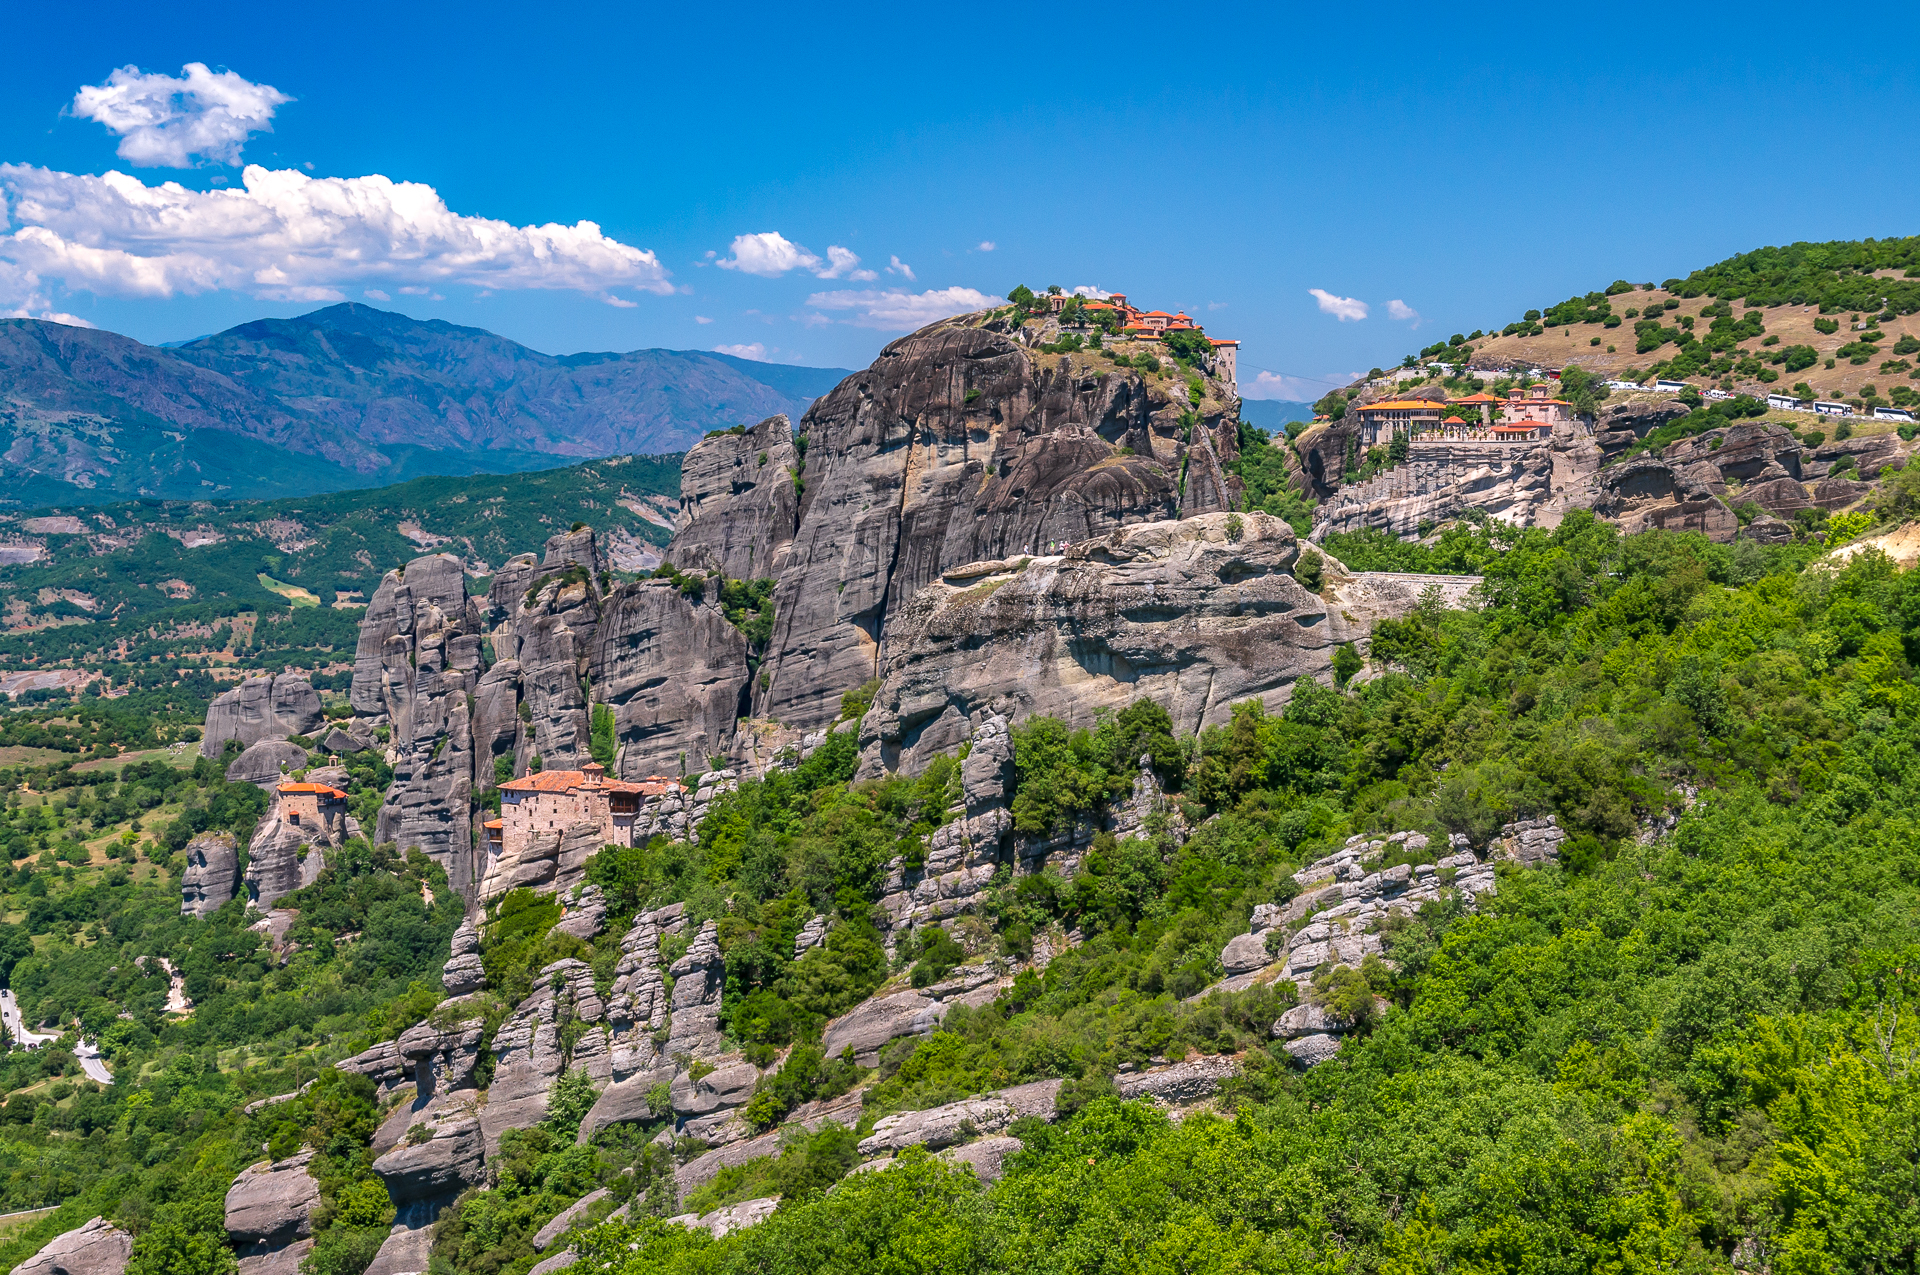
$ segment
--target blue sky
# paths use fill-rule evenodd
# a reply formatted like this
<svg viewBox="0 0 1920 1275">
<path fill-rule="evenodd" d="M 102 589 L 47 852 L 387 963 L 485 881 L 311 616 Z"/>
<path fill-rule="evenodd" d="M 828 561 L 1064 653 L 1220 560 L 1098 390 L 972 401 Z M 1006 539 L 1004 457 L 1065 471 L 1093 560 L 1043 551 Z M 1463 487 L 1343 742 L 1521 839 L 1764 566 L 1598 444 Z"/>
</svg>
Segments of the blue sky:
<svg viewBox="0 0 1920 1275">
<path fill-rule="evenodd" d="M 297 314 L 336 296 L 491 329 L 546 351 L 736 347 L 779 361 L 860 367 L 917 318 L 1025 283 L 1115 289 L 1243 340 L 1243 392 L 1297 398 L 1431 342 L 1620 278 L 1658 280 L 1765 243 L 1920 233 L 1920 170 L 1911 162 L 1920 84 L 1910 62 L 1920 24 L 1913 7 L 1501 6 L 688 6 L 330 5 L 15 7 L 0 55 L 0 165 L 9 218 L 0 236 L 0 312 L 68 315 L 153 342 L 186 338 L 265 314 Z M 117 67 L 185 80 L 194 62 L 210 68 L 198 98 L 153 97 L 155 81 L 109 81 Z M 246 187 L 237 159 L 265 170 L 256 195 L 209 203 L 201 193 Z"/>
</svg>

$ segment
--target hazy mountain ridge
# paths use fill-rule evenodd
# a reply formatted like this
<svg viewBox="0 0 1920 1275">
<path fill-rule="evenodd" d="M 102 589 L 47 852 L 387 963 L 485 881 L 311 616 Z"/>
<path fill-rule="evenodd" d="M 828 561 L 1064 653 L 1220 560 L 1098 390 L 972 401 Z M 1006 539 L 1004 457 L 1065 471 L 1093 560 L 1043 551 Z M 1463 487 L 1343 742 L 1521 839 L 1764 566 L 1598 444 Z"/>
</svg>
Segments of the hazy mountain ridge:
<svg viewBox="0 0 1920 1275">
<path fill-rule="evenodd" d="M 846 374 L 843 370 L 764 365 L 723 355 L 663 350 L 548 356 L 486 331 L 343 304 L 295 318 L 258 320 L 166 350 L 116 334 L 30 320 L 0 320 L 0 421 L 10 473 L 43 480 L 19 503 L 91 503 L 100 497 L 274 497 L 383 484 L 426 473 L 514 472 L 536 467 L 544 456 L 578 459 L 682 450 L 710 429 L 785 412 L 795 417 Z M 234 465 L 231 435 L 276 449 Z"/>
</svg>

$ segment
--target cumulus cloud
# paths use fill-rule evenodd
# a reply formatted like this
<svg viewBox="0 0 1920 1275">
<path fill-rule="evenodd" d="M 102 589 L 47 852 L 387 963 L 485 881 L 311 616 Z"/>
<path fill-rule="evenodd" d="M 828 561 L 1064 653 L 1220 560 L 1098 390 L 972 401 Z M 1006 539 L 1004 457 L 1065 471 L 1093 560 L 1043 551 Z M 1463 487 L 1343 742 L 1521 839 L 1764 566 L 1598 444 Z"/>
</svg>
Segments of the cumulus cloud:
<svg viewBox="0 0 1920 1275">
<path fill-rule="evenodd" d="M 822 310 L 855 312 L 845 322 L 854 326 L 890 331 L 911 331 L 949 316 L 984 309 L 1001 303 L 1001 298 L 961 286 L 915 293 L 895 289 L 821 292 L 809 296 L 807 305 Z"/>
<path fill-rule="evenodd" d="M 375 176 L 315 179 L 297 171 L 246 166 L 242 188 L 197 193 L 171 181 L 152 187 L 127 174 L 77 175 L 23 165 L 0 165 L 0 192 L 7 204 L 13 231 L 0 235 L 0 258 L 34 277 L 98 293 L 152 298 L 230 289 L 263 298 L 299 301 L 338 301 L 347 285 L 435 297 L 434 288 L 448 285 L 581 291 L 623 305 L 608 290 L 621 287 L 668 295 L 674 289 L 654 254 L 610 239 L 592 222 L 527 226 L 453 213 L 431 186 Z"/>
<path fill-rule="evenodd" d="M 761 341 L 744 344 L 724 344 L 713 347 L 714 352 L 755 361 L 766 361 L 767 348 Z"/>
<path fill-rule="evenodd" d="M 1107 300 L 1112 294 L 1094 285 L 1080 285 L 1072 288 L 1072 295 L 1092 300 Z"/>
<path fill-rule="evenodd" d="M 1418 327 L 1422 317 L 1417 311 L 1400 299 L 1393 299 L 1388 302 L 1388 313 L 1390 318 L 1397 321 L 1411 321 L 1414 327 Z"/>
<path fill-rule="evenodd" d="M 789 240 L 776 231 L 737 235 L 730 247 L 731 256 L 714 263 L 722 268 L 768 278 L 780 277 L 794 270 L 805 270 L 822 279 L 846 278 L 857 281 L 871 281 L 879 278 L 873 270 L 860 268 L 860 259 L 852 250 L 830 244 L 825 261 L 808 249 Z"/>
<path fill-rule="evenodd" d="M 700 325 L 707 325 L 715 322 L 711 317 L 699 315 L 695 315 L 695 322 Z"/>
<path fill-rule="evenodd" d="M 1360 373 L 1332 374 L 1323 378 L 1300 377 L 1260 370 L 1251 382 L 1241 381 L 1239 388 L 1243 397 L 1253 399 L 1276 399 L 1297 402 L 1312 402 L 1324 396 L 1329 390 L 1347 385 L 1359 378 Z"/>
<path fill-rule="evenodd" d="M 994 241 L 984 240 L 977 245 L 977 251 L 985 253 L 993 252 L 997 246 Z"/>
<path fill-rule="evenodd" d="M 814 269 L 822 264 L 819 257 L 776 232 L 737 235 L 730 246 L 731 256 L 716 263 L 722 268 L 763 277 L 778 277 L 796 269 Z"/>
<path fill-rule="evenodd" d="M 1367 304 L 1357 299 L 1337 296 L 1319 288 L 1313 288 L 1308 291 L 1316 300 L 1319 308 L 1322 312 L 1334 315 L 1340 322 L 1364 320 L 1368 316 L 1369 310 Z"/>
<path fill-rule="evenodd" d="M 891 274 L 898 274 L 910 282 L 916 281 L 916 275 L 910 266 L 902 261 L 896 256 L 890 256 L 890 263 L 885 272 Z"/>
<path fill-rule="evenodd" d="M 121 139 L 116 153 L 133 166 L 191 167 L 195 158 L 238 166 L 242 146 L 252 133 L 271 130 L 270 121 L 277 107 L 294 99 L 269 85 L 252 83 L 232 71 L 213 73 L 203 62 L 186 63 L 179 77 L 143 72 L 130 65 L 113 71 L 105 84 L 80 88 L 71 105 L 74 116 L 99 122 Z"/>
</svg>

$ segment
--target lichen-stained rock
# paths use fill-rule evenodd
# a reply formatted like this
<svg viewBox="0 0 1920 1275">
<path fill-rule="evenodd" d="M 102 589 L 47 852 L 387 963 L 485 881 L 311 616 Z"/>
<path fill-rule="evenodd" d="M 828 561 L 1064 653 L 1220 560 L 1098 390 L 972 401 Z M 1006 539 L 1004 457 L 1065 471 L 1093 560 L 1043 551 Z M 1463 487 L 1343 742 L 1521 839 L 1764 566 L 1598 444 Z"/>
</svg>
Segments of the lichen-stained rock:
<svg viewBox="0 0 1920 1275">
<path fill-rule="evenodd" d="M 708 758 L 731 750 L 735 721 L 742 716 L 749 677 L 747 639 L 714 607 L 692 603 L 666 579 L 624 583 L 608 598 L 592 652 L 591 676 L 596 698 L 613 706 L 618 747 L 616 773 L 627 780 L 706 769 Z"/>
<path fill-rule="evenodd" d="M 610 1081 L 581 1125 L 580 1137 L 583 1141 L 610 1124 L 653 1118 L 665 1112 L 654 1112 L 648 1090 L 673 1078 L 674 1064 L 663 1056 L 655 1039 L 666 1029 L 670 1007 L 658 950 L 663 933 L 684 931 L 684 903 L 640 914 L 621 942 L 621 955 L 607 1002 L 607 1031 L 610 1059 Z"/>
<path fill-rule="evenodd" d="M 1240 1074 L 1239 1061 L 1231 1055 L 1211 1055 L 1148 1070 L 1117 1075 L 1114 1079 L 1115 1090 L 1123 1099 L 1146 1098 L 1172 1106 L 1183 1106 L 1212 1096 L 1225 1081 Z"/>
<path fill-rule="evenodd" d="M 793 481 L 801 469 L 788 417 L 776 414 L 742 433 L 714 432 L 689 449 L 683 461 L 676 534 L 666 550 L 666 559 L 684 571 L 701 571 L 734 579 L 777 578 L 790 550 L 798 522 L 799 497 Z"/>
<path fill-rule="evenodd" d="M 199 918 L 208 916 L 236 896 L 240 875 L 237 844 L 230 832 L 207 832 L 195 835 L 185 847 L 186 865 L 181 878 L 182 914 Z"/>
<path fill-rule="evenodd" d="M 1317 541 L 1329 534 L 1374 528 L 1405 536 L 1414 535 L 1421 524 L 1439 522 L 1476 510 L 1516 526 L 1530 526 L 1548 505 L 1555 492 L 1556 456 L 1550 444 L 1434 440 L 1414 442 L 1408 462 L 1364 483 L 1342 486 L 1314 510 L 1313 536 Z"/>
<path fill-rule="evenodd" d="M 228 783 L 250 783 L 269 791 L 286 780 L 287 773 L 307 767 L 309 756 L 307 749 L 283 740 L 262 740 L 247 747 L 226 769 L 225 776 Z"/>
<path fill-rule="evenodd" d="M 1087 540 L 1128 524 L 1175 517 L 1180 505 L 1180 473 L 1191 446 L 1186 417 L 1195 416 L 1222 467 L 1233 459 L 1233 387 L 1203 379 L 1201 406 L 1192 407 L 1182 379 L 1150 377 L 1086 355 L 1040 355 L 998 321 L 975 315 L 942 321 L 889 345 L 867 370 L 849 377 L 808 411 L 797 431 L 808 438 L 800 527 L 775 594 L 777 620 L 767 662 L 768 688 L 756 695 L 756 713 L 808 732 L 834 721 L 842 693 L 874 677 L 877 649 L 900 610 L 945 571 L 972 562 L 1045 552 L 1052 542 Z"/>
<path fill-rule="evenodd" d="M 563 894 L 561 900 L 565 909 L 563 918 L 553 930 L 589 942 L 605 928 L 607 908 L 603 893 L 598 886 L 589 884 L 578 886 Z"/>
<path fill-rule="evenodd" d="M 473 695 L 482 672 L 482 607 L 468 595 L 460 560 L 439 553 L 415 560 L 384 578 L 363 616 L 351 696 L 356 712 L 388 720 L 394 776 L 374 829 L 375 840 L 422 851 L 441 865 L 455 891 L 472 900 L 476 888 L 474 838 L 470 811 L 474 789 Z"/>
<path fill-rule="evenodd" d="M 1004 1163 L 1007 1157 L 1024 1150 L 1024 1144 L 1017 1138 L 1009 1136 L 992 1136 L 950 1148 L 940 1153 L 941 1158 L 952 1164 L 970 1166 L 979 1181 L 990 1184 L 999 1180 L 1004 1174 Z"/>
<path fill-rule="evenodd" d="M 420 1124 L 424 1137 L 409 1135 L 373 1163 L 373 1171 L 383 1179 L 396 1206 L 451 1198 L 461 1191 L 485 1182 L 485 1152 L 481 1121 L 463 1108 L 454 1107 L 429 1114 Z"/>
<path fill-rule="evenodd" d="M 219 758 L 228 739 L 236 739 L 249 746 L 265 739 L 284 739 L 294 735 L 306 735 L 322 726 L 324 719 L 320 698 L 306 678 L 290 673 L 246 679 L 241 685 L 214 698 L 208 707 L 200 754 L 208 758 Z"/>
<path fill-rule="evenodd" d="M 366 1050 L 335 1063 L 335 1069 L 367 1076 L 375 1085 L 379 1096 L 384 1099 L 410 1083 L 406 1060 L 399 1054 L 393 1041 L 385 1041 L 370 1047 Z"/>
<path fill-rule="evenodd" d="M 725 961 L 718 943 L 716 923 L 709 919 L 696 936 L 684 955 L 670 967 L 673 985 L 669 1035 L 662 1052 L 669 1057 L 683 1054 L 698 1058 L 716 1057 L 724 1047 L 718 1022 L 725 976 Z"/>
<path fill-rule="evenodd" d="M 1050 1122 L 1055 1118 L 1057 1097 L 1063 1081 L 1047 1080 L 1009 1088 L 975 1098 L 920 1111 L 901 1113 L 883 1118 L 874 1124 L 872 1134 L 858 1145 L 862 1155 L 888 1154 L 919 1144 L 935 1150 L 979 1135 L 998 1133 L 1023 1116 Z"/>
<path fill-rule="evenodd" d="M 248 848 L 248 861 L 244 876 L 251 904 L 262 912 L 268 911 L 281 897 L 316 881 L 325 863 L 326 852 L 344 845 L 347 835 L 345 813 L 336 811 L 330 817 L 293 819 L 282 796 L 277 793 L 267 813 L 258 824 Z"/>
<path fill-rule="evenodd" d="M 13 1275 L 122 1275 L 130 1261 L 133 1235 L 95 1216 L 82 1226 L 55 1237 L 33 1256 L 13 1269 Z"/>
<path fill-rule="evenodd" d="M 1568 839 L 1566 832 L 1559 827 L 1556 816 L 1549 815 L 1541 819 L 1520 821 L 1505 825 L 1489 846 L 1490 855 L 1510 859 L 1525 866 L 1538 866 L 1554 860 Z"/>
<path fill-rule="evenodd" d="M 1043 713 L 1084 722 L 1099 708 L 1121 708 L 1143 696 L 1165 706 L 1182 734 L 1227 720 L 1231 704 L 1256 696 L 1275 708 L 1286 702 L 1297 679 L 1326 673 L 1335 646 L 1366 634 L 1366 622 L 1329 607 L 1290 575 L 1299 550 L 1292 528 L 1280 519 L 1248 512 L 1125 527 L 1071 547 L 1065 556 L 1014 564 L 983 579 L 929 583 L 895 618 L 884 653 L 882 686 L 862 724 L 863 772 L 922 769 L 931 757 L 963 743 L 974 713 L 999 713 L 1013 719 Z"/>
<path fill-rule="evenodd" d="M 838 1058 L 843 1050 L 851 1047 L 862 1065 L 873 1065 L 881 1048 L 893 1039 L 904 1036 L 930 1034 L 947 1012 L 942 1003 L 915 991 L 903 991 L 886 996 L 869 999 L 828 1025 L 823 1038 L 823 1049 L 828 1057 Z"/>
<path fill-rule="evenodd" d="M 505 1130 L 533 1125 L 546 1115 L 549 1086 L 566 1071 L 584 1070 L 595 1083 L 604 1085 L 611 1075 L 611 1058 L 604 1025 L 605 1007 L 595 988 L 591 967 L 569 957 L 543 968 L 532 992 L 497 1030 L 493 1042 L 495 1071 L 486 1106 L 480 1110 L 488 1153 L 495 1151 Z M 565 1038 L 575 1036 L 569 1053 Z"/>
<path fill-rule="evenodd" d="M 261 1256 L 312 1235 L 312 1216 L 320 1203 L 320 1186 L 307 1167 L 314 1153 L 309 1151 L 281 1161 L 258 1163 L 242 1171 L 225 1196 L 225 1228 L 239 1257 Z"/>
<path fill-rule="evenodd" d="M 451 996 L 459 997 L 486 987 L 486 977 L 479 952 L 479 935 L 472 923 L 467 920 L 452 935 L 450 957 L 443 967 L 441 977 L 443 986 Z"/>
<path fill-rule="evenodd" d="M 523 724 L 519 718 L 520 666 L 516 660 L 501 660 L 489 668 L 476 684 L 471 721 L 472 745 L 475 766 L 474 791 L 479 794 L 497 786 L 495 768 L 498 760 L 504 758 L 511 764 L 521 750 Z"/>
</svg>

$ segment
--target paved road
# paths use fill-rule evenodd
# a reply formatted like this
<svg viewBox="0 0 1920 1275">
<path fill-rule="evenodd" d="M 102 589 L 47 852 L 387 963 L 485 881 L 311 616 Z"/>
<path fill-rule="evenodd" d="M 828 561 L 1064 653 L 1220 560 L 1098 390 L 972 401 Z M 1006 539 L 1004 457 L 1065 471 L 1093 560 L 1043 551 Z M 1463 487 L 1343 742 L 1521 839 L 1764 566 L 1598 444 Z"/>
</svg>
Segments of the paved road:
<svg viewBox="0 0 1920 1275">
<path fill-rule="evenodd" d="M 25 1027 L 15 998 L 10 989 L 0 989 L 0 1021 L 14 1041 L 27 1048 L 33 1048 L 60 1039 L 59 1035 L 34 1032 Z M 112 1084 L 113 1078 L 94 1043 L 82 1039 L 75 1048 L 75 1054 L 85 1074 L 91 1079 L 103 1085 Z"/>
<path fill-rule="evenodd" d="M 0 989 L 0 1018 L 12 1039 L 22 1046 L 30 1048 L 59 1039 L 58 1034 L 46 1034 L 34 1032 L 25 1028 L 14 995 L 10 989 Z"/>
<path fill-rule="evenodd" d="M 103 1085 L 113 1084 L 113 1078 L 103 1061 L 96 1046 L 91 1042 L 83 1040 L 76 1046 L 75 1054 L 85 1074 L 91 1079 Z"/>
</svg>

